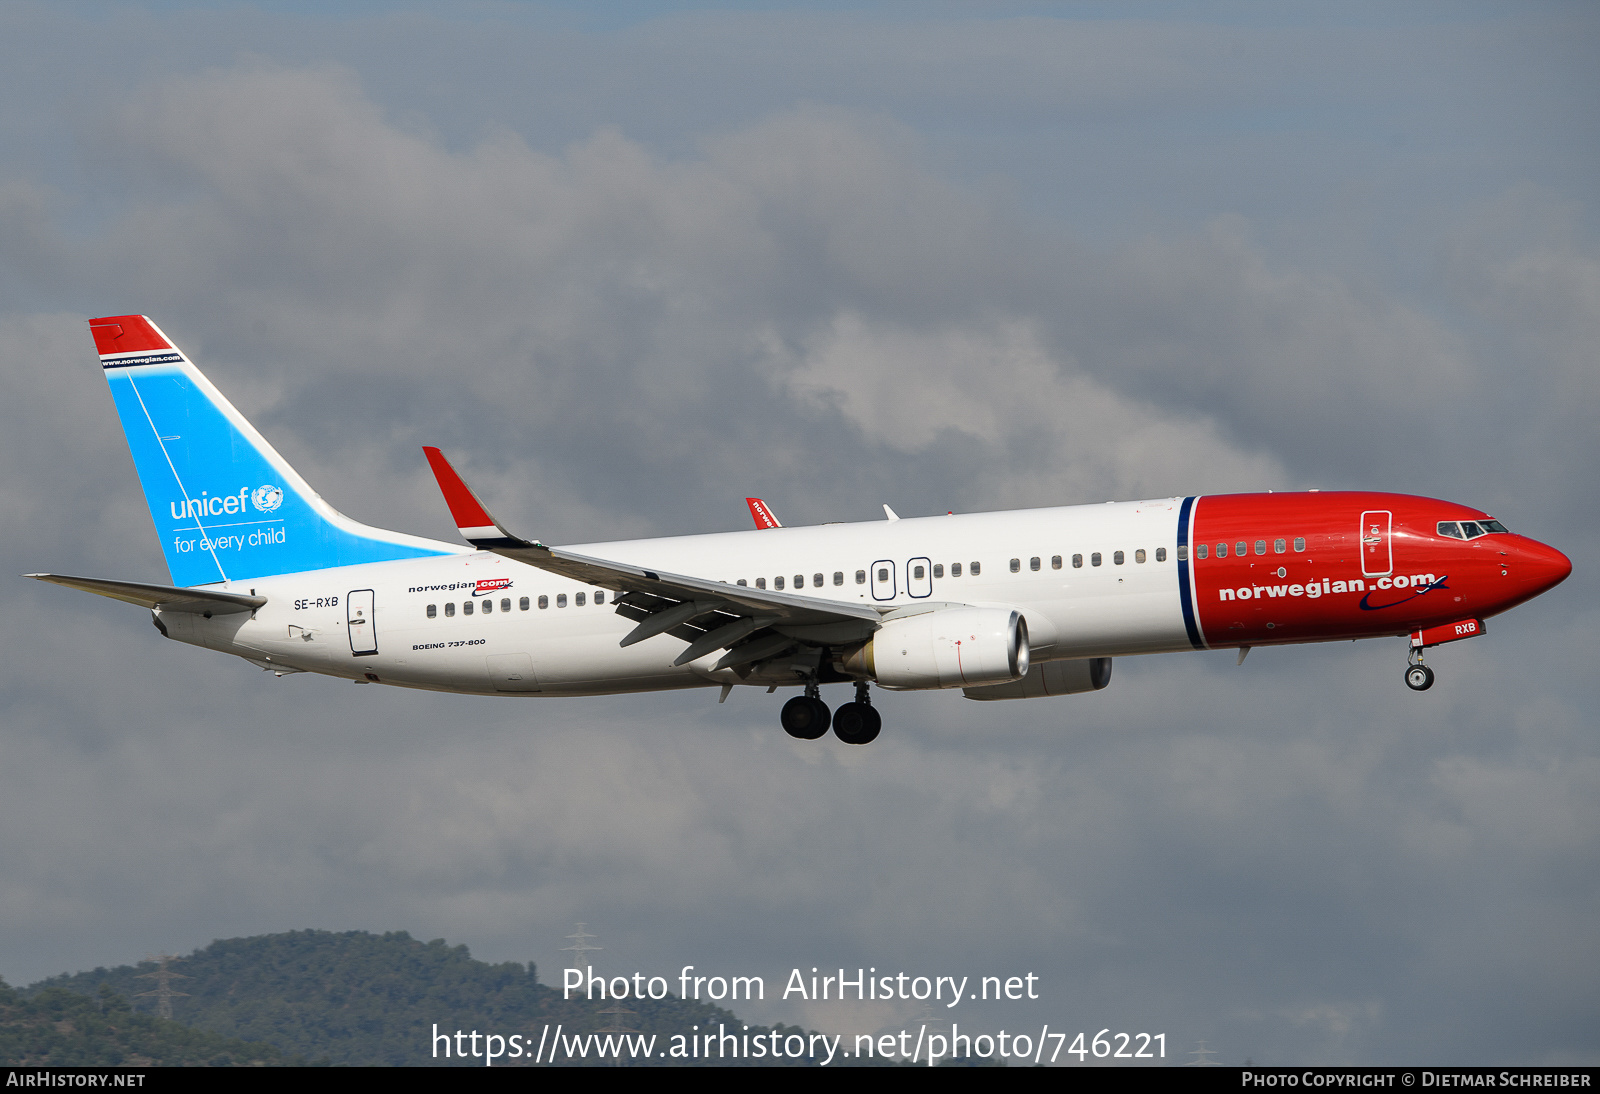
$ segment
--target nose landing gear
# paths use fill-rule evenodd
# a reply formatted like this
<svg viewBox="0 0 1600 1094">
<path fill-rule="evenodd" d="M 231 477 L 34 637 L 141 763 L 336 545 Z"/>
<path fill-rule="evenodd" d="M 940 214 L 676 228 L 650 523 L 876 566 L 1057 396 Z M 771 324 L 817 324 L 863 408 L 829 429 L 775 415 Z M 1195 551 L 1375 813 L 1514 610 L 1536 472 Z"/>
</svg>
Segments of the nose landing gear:
<svg viewBox="0 0 1600 1094">
<path fill-rule="evenodd" d="M 1404 674 L 1405 683 L 1411 689 L 1418 692 L 1425 691 L 1433 686 L 1435 679 L 1433 671 L 1422 662 L 1422 649 L 1413 647 L 1408 653 L 1409 665 Z"/>
</svg>

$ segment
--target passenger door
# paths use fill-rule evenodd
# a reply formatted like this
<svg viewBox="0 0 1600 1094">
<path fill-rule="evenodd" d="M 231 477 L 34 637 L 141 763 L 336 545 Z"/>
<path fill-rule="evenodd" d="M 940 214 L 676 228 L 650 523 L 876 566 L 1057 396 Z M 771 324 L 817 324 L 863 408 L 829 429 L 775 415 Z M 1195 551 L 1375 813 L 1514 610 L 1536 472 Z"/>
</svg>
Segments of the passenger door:
<svg viewBox="0 0 1600 1094">
<path fill-rule="evenodd" d="M 373 589 L 351 590 L 347 596 L 347 627 L 352 654 L 356 656 L 377 655 L 378 649 L 375 628 L 375 595 Z"/>
<path fill-rule="evenodd" d="M 1392 559 L 1391 536 L 1392 513 L 1388 511 L 1367 511 L 1362 514 L 1359 537 L 1361 545 L 1362 568 L 1363 576 L 1372 577 L 1388 575 L 1393 569 Z"/>
</svg>

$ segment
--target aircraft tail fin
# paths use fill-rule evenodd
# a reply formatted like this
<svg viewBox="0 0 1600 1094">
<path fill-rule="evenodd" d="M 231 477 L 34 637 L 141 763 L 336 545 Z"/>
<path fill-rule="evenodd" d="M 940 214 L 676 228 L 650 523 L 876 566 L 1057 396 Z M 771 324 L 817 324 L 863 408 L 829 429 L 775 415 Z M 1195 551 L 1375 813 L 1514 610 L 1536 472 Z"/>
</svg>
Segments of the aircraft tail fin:
<svg viewBox="0 0 1600 1094">
<path fill-rule="evenodd" d="M 361 525 L 330 507 L 152 321 L 141 314 L 90 319 L 91 330 L 175 586 L 206 585 L 370 562 L 456 553 L 456 546 Z"/>
</svg>

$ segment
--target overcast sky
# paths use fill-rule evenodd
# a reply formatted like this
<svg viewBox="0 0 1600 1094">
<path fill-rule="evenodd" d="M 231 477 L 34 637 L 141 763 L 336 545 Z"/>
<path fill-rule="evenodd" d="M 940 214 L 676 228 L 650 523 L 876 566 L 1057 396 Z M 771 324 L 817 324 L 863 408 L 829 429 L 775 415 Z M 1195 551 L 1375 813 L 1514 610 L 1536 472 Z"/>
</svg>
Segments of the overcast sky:
<svg viewBox="0 0 1600 1094">
<path fill-rule="evenodd" d="M 1589 4 L 749 5 L 245 5 L 0 4 L 0 477 L 6 569 L 168 580 L 84 319 L 133 311 L 151 314 L 332 503 L 363 522 L 455 539 L 418 446 L 439 443 L 517 531 L 555 543 L 743 528 L 752 494 L 792 524 L 906 515 L 1254 489 L 1378 488 L 1475 504 L 1574 559 L 1568 583 L 1429 658 L 1440 680 L 1425 696 L 1405 690 L 1401 641 L 1128 659 L 1097 695 L 980 705 L 951 694 L 883 695 L 884 735 L 870 748 L 790 741 L 763 691 L 585 699 L 454 698 L 290 676 L 161 639 L 142 610 L 13 577 L 0 619 L 0 974 L 13 984 L 239 935 L 312 927 L 440 935 L 488 960 L 536 960 L 549 984 L 577 920 L 599 936 L 604 971 L 765 973 L 772 996 L 791 966 L 1040 977 L 1040 1002 L 950 1016 L 986 1027 L 1161 1031 L 1179 1061 L 1203 1038 L 1224 1063 L 1593 1063 L 1600 1059 L 1600 688 L 1597 684 L 1600 354 L 1600 16 Z M 769 1002 L 739 1013 L 851 1034 L 910 1019 L 918 1008 Z"/>
</svg>

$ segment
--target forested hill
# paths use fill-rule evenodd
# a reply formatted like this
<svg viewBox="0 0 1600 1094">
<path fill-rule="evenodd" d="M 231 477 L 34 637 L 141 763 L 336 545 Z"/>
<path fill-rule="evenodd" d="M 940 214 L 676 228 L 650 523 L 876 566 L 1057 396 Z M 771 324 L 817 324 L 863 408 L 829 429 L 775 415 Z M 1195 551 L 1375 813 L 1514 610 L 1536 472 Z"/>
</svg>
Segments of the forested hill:
<svg viewBox="0 0 1600 1094">
<path fill-rule="evenodd" d="M 671 1036 L 723 1025 L 744 1035 L 743 1023 L 729 1011 L 671 997 L 658 1001 L 630 1000 L 623 1004 L 630 1013 L 600 1013 L 617 1006 L 610 1002 L 561 999 L 561 991 L 538 983 L 535 968 L 514 962 L 494 965 L 472 959 L 465 945 L 450 947 L 442 940 L 423 943 L 403 932 L 385 933 L 308 931 L 222 940 L 168 966 L 186 979 L 172 979 L 171 988 L 188 994 L 172 1001 L 173 1019 L 199 1030 L 273 1046 L 286 1055 L 353 1065 L 450 1065 L 462 1061 L 434 1057 L 430 1038 L 435 1024 L 441 1030 L 519 1035 L 533 1047 L 545 1026 L 561 1024 L 566 1034 L 624 1028 L 658 1036 L 657 1053 L 668 1049 Z M 53 987 L 92 997 L 104 985 L 128 999 L 153 988 L 154 962 L 56 977 L 29 986 L 22 994 L 36 999 Z M 655 1064 L 678 1063 L 656 1056 Z M 751 1026 L 751 1037 L 767 1031 Z"/>
<path fill-rule="evenodd" d="M 127 1000 L 104 986 L 92 997 L 57 988 L 42 990 L 26 1000 L 0 980 L 0 1064 L 27 1066 L 255 1066 L 305 1063 L 270 1045 L 228 1038 L 134 1011 Z"/>
</svg>

